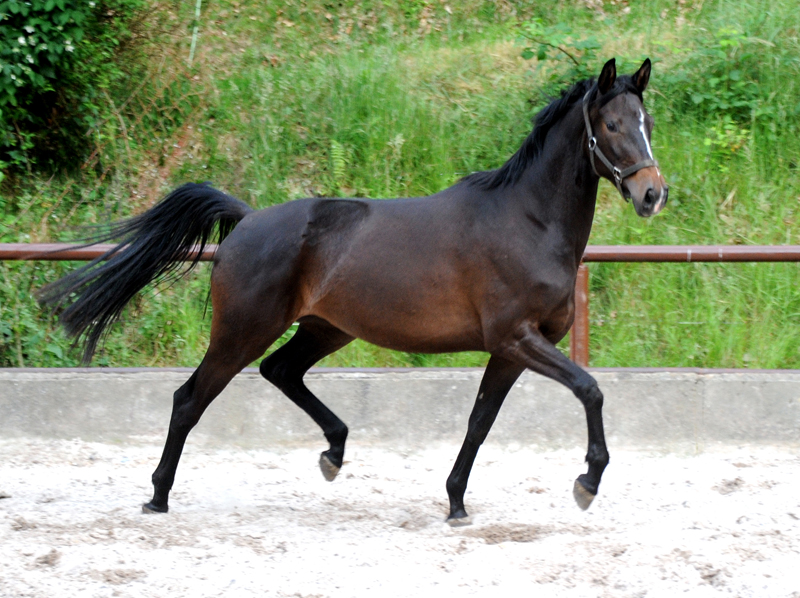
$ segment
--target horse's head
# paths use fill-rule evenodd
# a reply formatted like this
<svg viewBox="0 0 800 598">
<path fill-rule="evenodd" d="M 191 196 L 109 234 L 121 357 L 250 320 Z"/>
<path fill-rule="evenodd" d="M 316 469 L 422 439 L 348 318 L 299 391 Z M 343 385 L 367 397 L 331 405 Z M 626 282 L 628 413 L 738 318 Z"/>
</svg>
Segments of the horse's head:
<svg viewBox="0 0 800 598">
<path fill-rule="evenodd" d="M 617 77 L 615 60 L 611 59 L 604 66 L 596 84 L 584 97 L 583 105 L 589 156 L 596 174 L 612 181 L 624 198 L 632 200 L 638 216 L 646 217 L 659 213 L 667 202 L 668 188 L 653 155 L 650 139 L 654 121 L 644 108 L 642 94 L 648 85 L 651 69 L 650 59 L 646 60 L 634 75 Z"/>
</svg>

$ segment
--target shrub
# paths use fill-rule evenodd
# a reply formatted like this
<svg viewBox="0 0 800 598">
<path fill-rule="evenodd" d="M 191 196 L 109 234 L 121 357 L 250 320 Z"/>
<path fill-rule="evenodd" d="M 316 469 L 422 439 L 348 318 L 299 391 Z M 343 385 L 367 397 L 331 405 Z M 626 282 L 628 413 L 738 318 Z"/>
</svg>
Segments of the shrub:
<svg viewBox="0 0 800 598">
<path fill-rule="evenodd" d="M 746 123 L 751 120 L 753 112 L 761 102 L 760 84 L 761 70 L 765 67 L 760 51 L 766 42 L 732 27 L 722 27 L 713 32 L 699 28 L 693 44 L 683 48 L 671 48 L 672 52 L 682 57 L 677 66 L 662 73 L 663 87 L 669 89 L 677 111 L 684 114 L 691 114 L 704 121 L 725 115 L 733 121 Z"/>
<path fill-rule="evenodd" d="M 549 71 L 540 74 L 549 86 L 548 93 L 559 89 L 565 85 L 596 76 L 602 63 L 597 51 L 603 47 L 597 36 L 575 31 L 570 24 L 561 22 L 547 26 L 541 18 L 535 18 L 523 25 L 521 32 L 521 40 L 526 46 L 522 52 L 522 57 L 527 60 L 536 57 L 539 72 L 549 62 L 552 67 Z"/>
<path fill-rule="evenodd" d="M 75 164 L 87 151 L 86 135 L 109 111 L 109 93 L 125 79 L 137 62 L 127 51 L 136 45 L 136 30 L 145 13 L 145 0 L 0 0 L 0 171 L 22 167 Z"/>
</svg>

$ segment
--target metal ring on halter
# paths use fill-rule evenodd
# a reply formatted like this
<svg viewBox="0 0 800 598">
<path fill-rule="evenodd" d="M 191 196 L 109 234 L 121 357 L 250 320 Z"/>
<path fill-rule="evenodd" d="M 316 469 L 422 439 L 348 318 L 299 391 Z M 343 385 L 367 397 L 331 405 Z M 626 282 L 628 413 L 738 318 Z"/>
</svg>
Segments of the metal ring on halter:
<svg viewBox="0 0 800 598">
<path fill-rule="evenodd" d="M 613 169 L 612 173 L 614 178 L 618 185 L 619 184 L 620 184 L 622 180 L 621 172 L 619 168 L 617 167 L 613 167 Z"/>
<path fill-rule="evenodd" d="M 594 151 L 596 147 L 597 143 L 596 137 L 591 137 L 588 144 L 588 148 L 590 151 Z"/>
</svg>

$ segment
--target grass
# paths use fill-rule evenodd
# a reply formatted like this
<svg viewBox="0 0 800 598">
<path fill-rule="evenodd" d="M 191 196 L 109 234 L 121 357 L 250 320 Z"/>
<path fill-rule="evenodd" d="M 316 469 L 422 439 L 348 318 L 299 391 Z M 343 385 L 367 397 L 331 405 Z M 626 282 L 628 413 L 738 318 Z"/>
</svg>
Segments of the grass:
<svg viewBox="0 0 800 598">
<path fill-rule="evenodd" d="M 188 72 L 174 61 L 154 62 L 152 78 L 121 116 L 128 136 L 118 122 L 107 122 L 97 163 L 79 172 L 31 175 L 3 187 L 2 242 L 67 239 L 75 225 L 107 221 L 145 209 L 169 188 L 187 180 L 209 180 L 259 208 L 309 195 L 389 197 L 430 194 L 472 171 L 498 167 L 514 152 L 530 129 L 530 119 L 543 102 L 542 92 L 563 69 L 561 63 L 521 59 L 518 26 L 531 18 L 568 23 L 577 37 L 595 34 L 602 45 L 598 57 L 616 56 L 629 72 L 647 55 L 656 63 L 645 103 L 656 120 L 653 148 L 671 187 L 669 206 L 656 219 L 640 220 L 609 184 L 602 183 L 591 244 L 800 244 L 798 158 L 800 154 L 800 15 L 792 2 L 733 1 L 676 3 L 659 0 L 630 6 L 571 1 L 554 4 L 467 2 L 457 8 L 434 2 L 314 3 L 216 3 L 204 14 L 194 68 Z M 796 264 L 591 264 L 591 366 L 800 367 L 800 270 Z M 96 365 L 197 365 L 208 342 L 210 317 L 203 318 L 209 271 L 205 265 L 184 282 L 147 291 L 114 327 Z M 77 359 L 57 326 L 38 309 L 30 294 L 76 264 L 0 264 L 0 366 L 76 365 Z M 472 366 L 485 364 L 485 354 L 421 355 L 390 352 L 357 341 L 321 363 L 330 366 Z M 168 51 L 188 55 L 188 35 Z"/>
</svg>

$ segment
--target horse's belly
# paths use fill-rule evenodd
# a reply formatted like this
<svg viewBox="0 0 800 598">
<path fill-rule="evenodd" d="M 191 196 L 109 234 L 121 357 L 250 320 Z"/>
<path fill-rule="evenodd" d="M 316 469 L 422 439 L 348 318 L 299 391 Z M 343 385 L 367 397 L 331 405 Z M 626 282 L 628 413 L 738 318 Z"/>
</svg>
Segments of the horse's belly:
<svg viewBox="0 0 800 598">
<path fill-rule="evenodd" d="M 329 301 L 318 304 L 312 314 L 326 320 L 335 326 L 351 335 L 376 345 L 394 350 L 410 352 L 434 353 L 484 350 L 484 343 L 480 323 L 474 314 L 462 309 L 454 309 L 452 305 L 445 309 L 432 309 L 430 305 L 405 305 L 399 310 L 396 302 L 384 303 L 352 300 L 344 304 Z"/>
<path fill-rule="evenodd" d="M 482 337 L 473 330 L 405 330 L 394 328 L 371 327 L 362 330 L 355 336 L 373 344 L 386 348 L 399 351 L 419 353 L 443 353 L 465 351 L 480 351 L 485 349 Z"/>
</svg>

